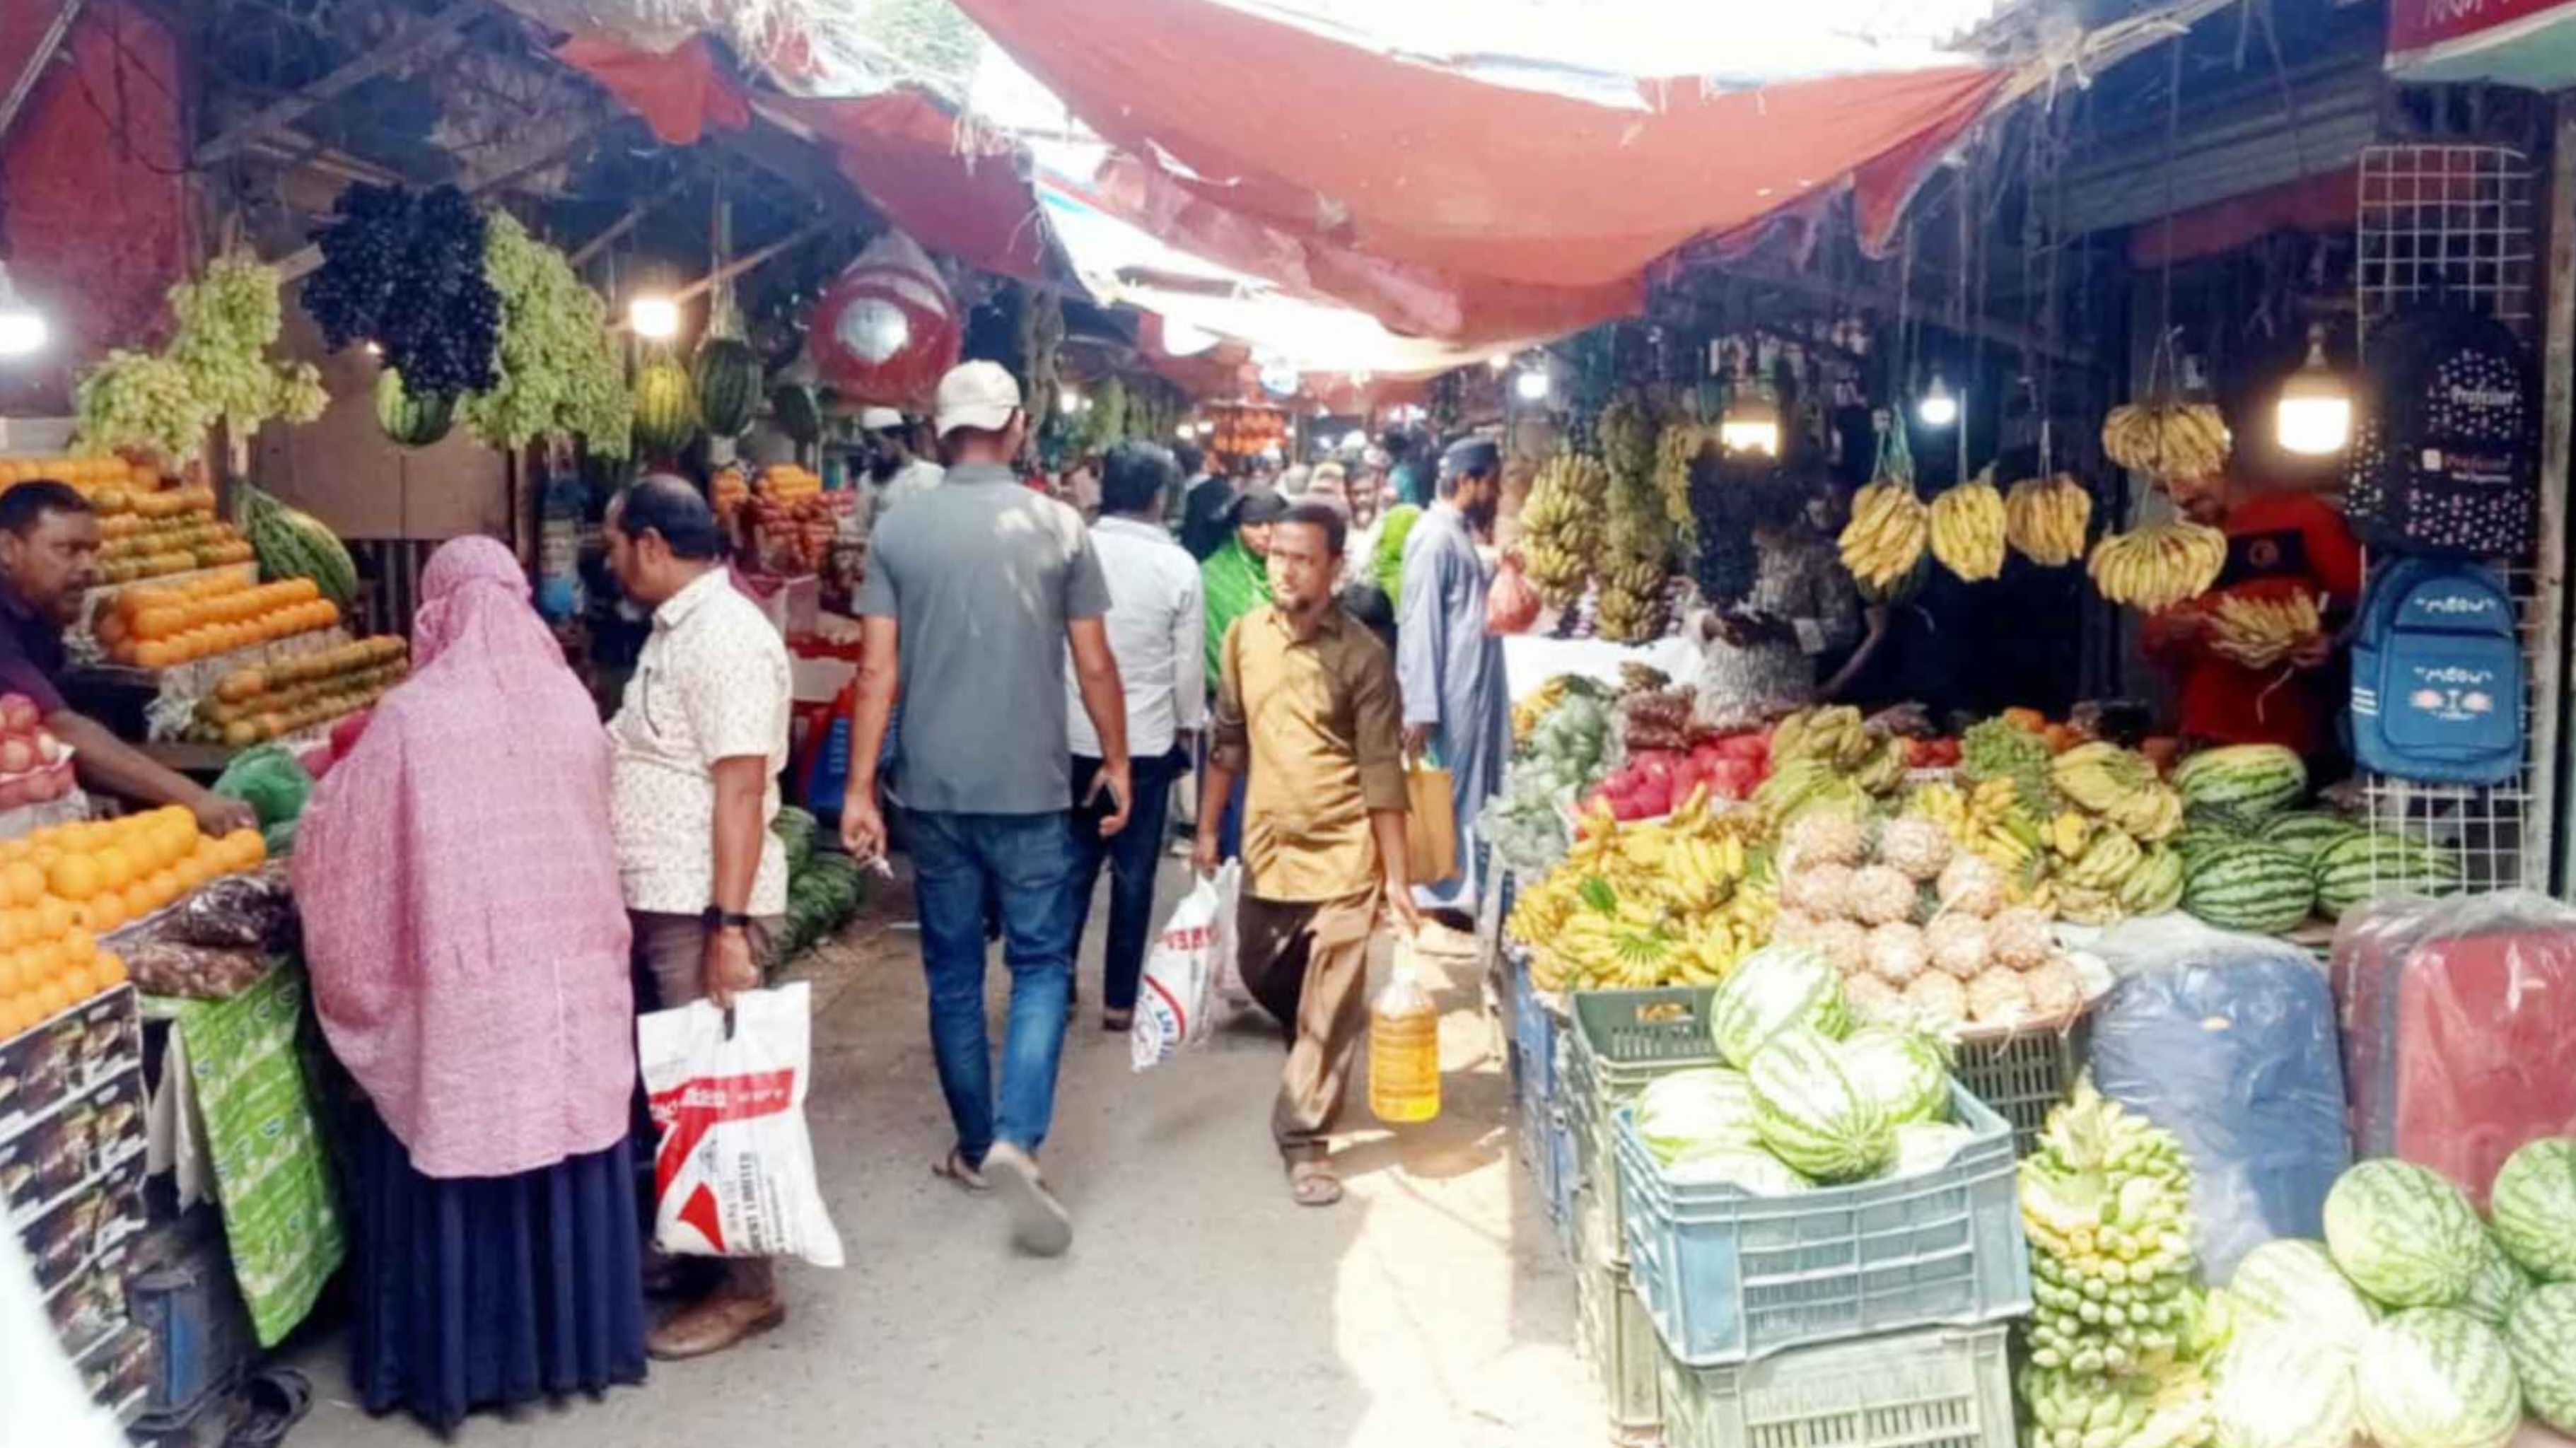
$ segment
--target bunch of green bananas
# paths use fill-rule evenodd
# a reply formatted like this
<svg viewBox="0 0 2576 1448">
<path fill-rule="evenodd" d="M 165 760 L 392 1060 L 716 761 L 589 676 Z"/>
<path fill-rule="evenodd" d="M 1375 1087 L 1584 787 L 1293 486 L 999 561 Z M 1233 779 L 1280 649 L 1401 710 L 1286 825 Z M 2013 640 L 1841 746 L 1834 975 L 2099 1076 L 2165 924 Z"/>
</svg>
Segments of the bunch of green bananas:
<svg viewBox="0 0 2576 1448">
<path fill-rule="evenodd" d="M 2075 805 L 2098 814 L 2107 812 L 2118 802 L 2159 782 L 2155 765 L 2142 754 L 2102 741 L 2090 741 L 2072 747 L 2055 757 L 2050 766 L 2050 778 L 2056 789 Z"/>
<path fill-rule="evenodd" d="M 2024 1366 L 2017 1383 L 2027 1416 L 2022 1448 L 2196 1448 L 2213 1440 L 2216 1429 L 2211 1388 L 2205 1370 L 2196 1365 L 2182 1366 L 2161 1374 L 2106 1378 L 2032 1364 Z"/>
<path fill-rule="evenodd" d="M 1840 555 L 1847 570 L 1865 589 L 1888 590 L 1911 573 L 1925 552 L 1929 539 L 1929 511 L 1907 483 L 1884 479 L 1865 486 L 1854 496 L 1851 517 L 1839 537 Z"/>
<path fill-rule="evenodd" d="M 1771 736 L 1769 757 L 1775 769 L 1783 762 L 1806 759 L 1823 761 L 1842 771 L 1856 770 L 1879 742 L 1866 731 L 1860 710 L 1849 706 L 1829 706 L 1792 712 L 1777 722 Z"/>
<path fill-rule="evenodd" d="M 2088 572 L 2100 593 L 2111 601 L 2155 613 L 2201 595 L 2216 581 L 2226 561 L 2226 537 L 2217 528 L 2179 520 L 2146 525 L 2129 532 L 2105 536 L 2095 547 L 2088 562 Z"/>
<path fill-rule="evenodd" d="M 2116 829 L 2094 831 L 2081 850 L 2057 870 L 2057 877 L 2064 886 L 2077 889 L 2108 892 L 2119 886 L 2144 858 L 2143 848 L 2127 834 Z"/>
<path fill-rule="evenodd" d="M 2188 1290 L 2194 1269 L 2189 1168 L 2176 1137 L 2100 1095 L 2088 1076 L 2052 1115 L 2019 1170 L 2019 1201 L 2033 1267 L 2035 1310 L 2027 1331 L 2032 1364 L 2089 1377 L 2149 1371 L 2177 1362 L 2188 1324 L 2175 1298 Z"/>
<path fill-rule="evenodd" d="M 2006 509 L 2002 498 L 1986 475 L 1949 489 L 1936 497 L 1929 509 L 1929 544 L 1935 557 L 1965 582 L 1987 581 L 1999 576 L 2006 551 Z"/>
<path fill-rule="evenodd" d="M 2203 403 L 2120 405 L 2107 414 L 2101 435 L 2104 452 L 2114 464 L 2162 479 L 2207 477 L 2222 471 L 2232 451 L 2232 438 L 2217 407 Z"/>
<path fill-rule="evenodd" d="M 1675 559 L 1686 559 L 1697 550 L 1697 528 L 1690 497 L 1690 476 L 1693 463 L 1714 438 L 1712 433 L 1695 422 L 1683 419 L 1667 423 L 1657 439 L 1653 478 L 1676 543 Z"/>
<path fill-rule="evenodd" d="M 2059 473 L 2045 480 L 2034 478 L 2015 483 L 2005 496 L 2005 531 L 2008 544 L 2034 562 L 2049 567 L 2066 565 L 2083 556 L 2093 507 L 2090 494 L 2071 474 Z"/>
</svg>

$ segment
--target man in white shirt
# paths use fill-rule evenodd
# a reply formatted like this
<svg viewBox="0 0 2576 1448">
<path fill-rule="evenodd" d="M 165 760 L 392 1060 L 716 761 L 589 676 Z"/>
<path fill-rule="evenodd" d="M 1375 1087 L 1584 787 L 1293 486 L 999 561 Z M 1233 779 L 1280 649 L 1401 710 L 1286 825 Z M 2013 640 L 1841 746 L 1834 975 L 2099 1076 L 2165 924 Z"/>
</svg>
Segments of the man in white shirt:
<svg viewBox="0 0 2576 1448">
<path fill-rule="evenodd" d="M 917 455 L 912 448 L 910 427 L 901 413 L 892 408 L 872 407 L 862 410 L 860 424 L 867 441 L 869 479 L 874 493 L 874 516 L 881 518 L 906 499 L 937 488 L 944 478 L 944 468 Z"/>
<path fill-rule="evenodd" d="M 1154 913 L 1155 875 L 1173 786 L 1189 766 L 1188 738 L 1202 727 L 1205 709 L 1203 596 L 1199 566 L 1162 525 L 1168 495 L 1181 479 L 1173 453 L 1153 444 L 1130 441 L 1111 449 L 1100 468 L 1100 517 L 1091 537 L 1113 600 L 1105 624 L 1125 699 L 1133 801 L 1127 828 L 1104 839 L 1096 829 L 1076 827 L 1073 875 L 1077 942 L 1087 922 L 1094 885 L 1104 859 L 1112 870 L 1109 924 L 1103 958 L 1103 1028 L 1114 1033 L 1129 1030 Z M 1097 736 L 1081 708 L 1068 709 L 1068 734 L 1073 756 L 1073 799 L 1080 814 L 1103 761 Z M 1068 697 L 1079 702 L 1068 671 Z"/>
</svg>

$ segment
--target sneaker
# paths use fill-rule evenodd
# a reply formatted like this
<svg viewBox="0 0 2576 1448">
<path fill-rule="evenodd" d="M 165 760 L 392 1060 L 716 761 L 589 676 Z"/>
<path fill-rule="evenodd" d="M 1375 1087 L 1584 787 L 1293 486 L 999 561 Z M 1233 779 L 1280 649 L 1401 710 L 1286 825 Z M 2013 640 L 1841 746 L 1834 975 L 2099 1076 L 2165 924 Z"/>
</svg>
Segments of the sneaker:
<svg viewBox="0 0 2576 1448">
<path fill-rule="evenodd" d="M 1011 1221 L 1013 1242 L 1023 1251 L 1039 1257 L 1056 1257 L 1068 1250 L 1074 1233 L 1069 1212 L 1046 1186 L 1034 1159 L 1013 1143 L 1001 1142 L 991 1147 L 980 1168 L 1001 1196 Z"/>
</svg>

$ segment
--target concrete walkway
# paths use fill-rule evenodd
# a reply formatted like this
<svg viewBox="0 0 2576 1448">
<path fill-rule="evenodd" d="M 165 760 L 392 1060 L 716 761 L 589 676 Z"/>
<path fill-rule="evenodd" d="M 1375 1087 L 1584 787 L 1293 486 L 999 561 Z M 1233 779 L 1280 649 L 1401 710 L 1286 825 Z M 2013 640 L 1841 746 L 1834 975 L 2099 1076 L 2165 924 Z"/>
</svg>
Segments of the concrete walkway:
<svg viewBox="0 0 2576 1448">
<path fill-rule="evenodd" d="M 1502 1064 L 1463 961 L 1441 991 L 1446 1108 L 1439 1121 L 1392 1134 L 1376 1127 L 1356 1079 L 1337 1158 L 1350 1194 L 1330 1211 L 1291 1203 L 1266 1126 L 1282 1050 L 1275 1033 L 1246 1029 L 1142 1077 L 1130 1072 L 1127 1041 L 1098 1029 L 1097 929 L 1083 956 L 1084 1012 L 1068 1042 L 1047 1169 L 1078 1222 L 1073 1252 L 1054 1262 L 1015 1257 L 999 1210 L 930 1177 L 951 1138 L 928 1054 L 922 982 L 907 887 L 880 891 L 869 912 L 815 964 L 817 1077 L 810 1108 L 817 1155 L 851 1266 L 837 1273 L 791 1265 L 782 1274 L 792 1313 L 785 1328 L 720 1358 L 656 1368 L 644 1387 L 511 1416 L 479 1414 L 456 1435 L 460 1444 L 712 1448 L 832 1445 L 836 1448 L 1135 1448 L 1148 1444 L 1231 1448 L 1567 1448 L 1606 1441 L 1604 1409 L 1576 1354 L 1573 1283 L 1513 1149 Z M 291 1441 L 299 1445 L 416 1445 L 433 1440 L 411 1419 L 371 1420 L 351 1404 L 339 1341 L 301 1354 L 322 1401 Z M 996 953 L 991 988 L 997 1026 L 1007 978 Z"/>
</svg>

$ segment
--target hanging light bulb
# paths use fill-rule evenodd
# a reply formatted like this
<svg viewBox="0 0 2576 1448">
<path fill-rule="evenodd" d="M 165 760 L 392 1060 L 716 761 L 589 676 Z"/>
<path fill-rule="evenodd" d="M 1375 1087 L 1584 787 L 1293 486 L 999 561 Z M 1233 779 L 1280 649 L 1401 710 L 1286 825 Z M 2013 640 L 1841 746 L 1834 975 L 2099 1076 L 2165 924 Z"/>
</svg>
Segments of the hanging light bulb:
<svg viewBox="0 0 2576 1448">
<path fill-rule="evenodd" d="M 1491 370 L 1498 373 L 1508 370 L 1512 362 L 1511 354 L 1504 352 L 1498 352 L 1489 356 L 1488 365 Z"/>
<path fill-rule="evenodd" d="M 0 264 L 0 358 L 13 358 L 31 354 L 41 349 L 49 339 L 49 327 L 45 317 L 17 293 L 9 278 L 5 264 Z"/>
<path fill-rule="evenodd" d="M 1948 388 L 1939 369 L 1935 367 L 1928 387 L 1918 402 L 1917 410 L 1918 418 L 1927 428 L 1946 428 L 1957 422 L 1960 412 L 1960 401 Z"/>
<path fill-rule="evenodd" d="M 1515 393 L 1522 401 L 1534 403 L 1545 400 L 1549 396 L 1552 381 L 1543 366 L 1533 366 L 1522 371 L 1515 377 Z"/>
<path fill-rule="evenodd" d="M 2353 405 L 2349 389 L 2331 367 L 2324 353 L 2325 329 L 2319 322 L 2309 328 L 2309 350 L 2305 362 L 2285 383 L 2276 405 L 2276 425 L 2279 444 L 2289 453 L 2324 457 L 2341 451 L 2349 444 Z"/>
<path fill-rule="evenodd" d="M 1085 399 L 1077 389 L 1067 386 L 1060 391 L 1058 399 L 1059 412 L 1070 416 L 1080 411 L 1085 407 Z"/>
<path fill-rule="evenodd" d="M 631 300 L 629 310 L 630 325 L 637 337 L 650 341 L 663 341 L 675 337 L 679 329 L 679 308 L 677 302 L 667 295 L 648 294 L 637 296 Z"/>
<path fill-rule="evenodd" d="M 1721 449 L 1727 453 L 1756 454 L 1776 458 L 1780 455 L 1782 419 L 1778 401 L 1767 384 L 1739 386 L 1720 418 L 1719 437 Z"/>
</svg>

